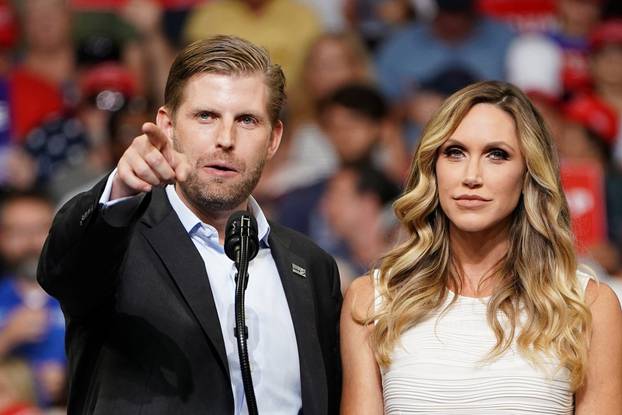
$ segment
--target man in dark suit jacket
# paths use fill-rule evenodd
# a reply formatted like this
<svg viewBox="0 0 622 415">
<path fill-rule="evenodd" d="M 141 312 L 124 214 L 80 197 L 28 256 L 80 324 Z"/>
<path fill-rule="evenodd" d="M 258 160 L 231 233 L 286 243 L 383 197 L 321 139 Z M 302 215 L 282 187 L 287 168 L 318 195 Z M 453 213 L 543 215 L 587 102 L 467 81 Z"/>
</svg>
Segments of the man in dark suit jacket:
<svg viewBox="0 0 622 415">
<path fill-rule="evenodd" d="M 67 322 L 66 346 L 70 364 L 69 414 L 239 414 L 247 411 L 238 373 L 237 353 L 229 344 L 233 329 L 226 311 L 233 301 L 233 291 L 222 293 L 233 277 L 222 250 L 225 223 L 232 212 L 248 207 L 260 224 L 260 255 L 255 259 L 257 275 L 251 267 L 247 307 L 253 309 L 252 293 L 276 282 L 268 298 L 255 299 L 257 322 L 249 322 L 249 345 L 254 335 L 262 339 L 253 351 L 261 353 L 253 367 L 253 377 L 261 377 L 257 391 L 259 413 L 337 414 L 341 387 L 338 345 L 338 322 L 341 299 L 338 274 L 334 260 L 305 237 L 274 223 L 268 223 L 250 193 L 259 179 L 264 163 L 276 153 L 284 127 L 278 117 L 284 98 L 284 77 L 278 65 L 273 65 L 264 50 L 239 38 L 221 36 L 194 43 L 183 50 L 172 65 L 165 93 L 165 105 L 159 109 L 155 125 L 147 122 L 143 127 L 144 134 L 136 138 L 120 160 L 115 171 L 89 191 L 75 197 L 59 211 L 43 251 L 38 274 L 39 283 L 61 302 Z M 200 239 L 203 230 L 212 236 Z"/>
</svg>

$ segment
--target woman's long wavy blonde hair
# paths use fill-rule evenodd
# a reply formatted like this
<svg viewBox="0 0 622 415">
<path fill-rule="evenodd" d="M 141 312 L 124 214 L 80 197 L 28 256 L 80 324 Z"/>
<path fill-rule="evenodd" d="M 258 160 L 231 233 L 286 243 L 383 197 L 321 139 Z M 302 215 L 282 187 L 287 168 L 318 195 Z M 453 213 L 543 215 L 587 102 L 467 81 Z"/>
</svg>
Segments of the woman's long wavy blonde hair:
<svg viewBox="0 0 622 415">
<path fill-rule="evenodd" d="M 583 300 L 583 294 L 576 277 L 576 265 L 568 206 L 562 190 L 556 153 L 542 118 L 522 92 L 511 84 L 493 81 L 474 84 L 459 91 L 447 99 L 426 127 L 414 156 L 406 189 L 394 205 L 396 215 L 408 234 L 407 240 L 394 248 L 381 259 L 378 289 L 382 304 L 366 322 L 374 322 L 370 340 L 379 365 L 389 365 L 391 353 L 403 332 L 417 324 L 444 304 L 448 294 L 448 287 L 461 287 L 460 272 L 453 260 L 449 242 L 448 221 L 439 204 L 435 168 L 439 148 L 447 140 L 470 109 L 479 102 L 491 104 L 511 115 L 515 122 L 521 151 L 526 161 L 526 171 L 521 198 L 511 217 L 509 250 L 492 272 L 497 286 L 488 304 L 487 319 L 496 337 L 496 344 L 487 358 L 493 360 L 503 354 L 515 340 L 519 351 L 535 364 L 539 364 L 543 355 L 556 356 L 569 372 L 571 384 L 574 390 L 581 385 L 585 374 L 591 314 Z M 525 323 L 519 327 L 519 316 L 521 308 L 526 315 Z M 498 310 L 507 318 L 507 326 L 499 319 Z"/>
</svg>

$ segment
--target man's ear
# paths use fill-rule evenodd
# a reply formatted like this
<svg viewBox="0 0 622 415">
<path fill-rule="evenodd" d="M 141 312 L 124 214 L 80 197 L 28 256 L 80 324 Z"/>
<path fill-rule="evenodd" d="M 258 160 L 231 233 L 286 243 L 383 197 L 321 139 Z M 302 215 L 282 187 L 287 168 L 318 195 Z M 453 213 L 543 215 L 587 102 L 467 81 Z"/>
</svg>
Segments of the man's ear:
<svg viewBox="0 0 622 415">
<path fill-rule="evenodd" d="M 283 133 L 284 126 L 281 120 L 277 120 L 272 129 L 270 140 L 268 145 L 267 160 L 271 159 L 279 148 Z"/>
<path fill-rule="evenodd" d="M 167 137 L 171 140 L 173 139 L 173 131 L 174 127 L 173 120 L 173 114 L 167 107 L 163 106 L 158 109 L 156 120 L 156 125 L 165 133 Z"/>
</svg>

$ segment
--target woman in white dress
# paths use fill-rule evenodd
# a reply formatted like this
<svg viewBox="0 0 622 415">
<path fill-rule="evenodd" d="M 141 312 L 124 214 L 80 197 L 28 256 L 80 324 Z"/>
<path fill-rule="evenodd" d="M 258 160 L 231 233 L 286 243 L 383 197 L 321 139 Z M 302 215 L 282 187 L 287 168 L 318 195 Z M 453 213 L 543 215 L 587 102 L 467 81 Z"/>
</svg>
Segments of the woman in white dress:
<svg viewBox="0 0 622 415">
<path fill-rule="evenodd" d="M 405 241 L 386 254 L 375 271 L 355 281 L 345 296 L 341 321 L 341 348 L 344 377 L 342 403 L 342 414 L 582 414 L 622 414 L 622 313 L 619 302 L 610 288 L 577 269 L 568 208 L 560 183 L 559 166 L 550 137 L 539 114 L 520 90 L 507 83 L 491 81 L 472 85 L 449 97 L 427 126 L 413 160 L 407 188 L 395 205 L 395 211 L 407 234 Z"/>
</svg>

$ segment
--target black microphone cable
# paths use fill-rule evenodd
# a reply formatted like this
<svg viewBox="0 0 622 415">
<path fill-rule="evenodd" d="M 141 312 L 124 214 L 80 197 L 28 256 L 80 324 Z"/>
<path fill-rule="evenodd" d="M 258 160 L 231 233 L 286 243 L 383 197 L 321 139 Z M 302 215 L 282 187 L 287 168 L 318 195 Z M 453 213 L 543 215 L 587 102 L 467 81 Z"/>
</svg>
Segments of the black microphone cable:
<svg viewBox="0 0 622 415">
<path fill-rule="evenodd" d="M 248 264 L 257 254 L 259 247 L 256 219 L 247 211 L 238 211 L 231 215 L 226 225 L 225 244 L 225 251 L 228 257 L 234 261 L 237 269 L 235 295 L 235 324 L 234 333 L 237 340 L 238 353 L 247 407 L 250 415 L 259 415 L 254 391 L 248 351 L 248 329 L 245 323 L 245 293 L 248 283 Z"/>
</svg>

